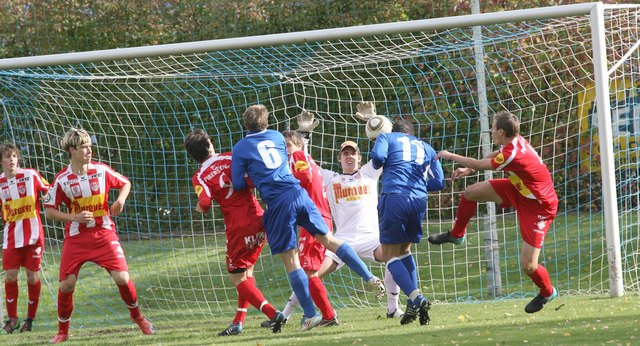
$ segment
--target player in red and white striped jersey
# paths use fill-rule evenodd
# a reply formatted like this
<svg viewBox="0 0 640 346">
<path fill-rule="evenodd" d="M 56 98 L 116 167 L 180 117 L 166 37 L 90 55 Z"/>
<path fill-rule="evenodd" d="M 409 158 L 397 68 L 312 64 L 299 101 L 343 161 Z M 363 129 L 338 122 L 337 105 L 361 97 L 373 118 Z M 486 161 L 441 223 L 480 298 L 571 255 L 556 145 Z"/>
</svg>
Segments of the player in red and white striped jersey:
<svg viewBox="0 0 640 346">
<path fill-rule="evenodd" d="M 558 293 L 551 283 L 549 275 L 545 267 L 537 262 L 545 236 L 555 218 L 558 206 L 558 200 L 549 170 L 533 147 L 519 134 L 519 122 L 516 116 L 505 110 L 495 114 L 491 130 L 493 142 L 501 146 L 499 150 L 480 160 L 450 153 L 444 150 L 438 153 L 438 158 L 450 159 L 465 167 L 454 170 L 452 179 L 466 176 L 477 170 L 493 170 L 506 172 L 509 178 L 493 179 L 477 183 L 466 188 L 459 204 L 453 229 L 449 232 L 433 235 L 428 238 L 430 243 L 438 245 L 445 243 L 461 244 L 464 240 L 467 225 L 476 212 L 478 201 L 492 201 L 502 208 L 512 207 L 516 209 L 523 241 L 521 260 L 521 268 L 532 280 L 540 290 L 538 295 L 524 308 L 527 313 L 534 313 L 542 309 L 544 305 L 556 297 Z"/>
<path fill-rule="evenodd" d="M 27 318 L 24 322 L 21 331 L 31 331 L 33 321 L 36 317 L 41 288 L 39 273 L 41 266 L 41 261 L 44 250 L 44 234 L 40 214 L 40 195 L 49 189 L 49 184 L 36 170 L 19 167 L 21 156 L 19 149 L 12 143 L 0 144 L 0 155 L 2 155 L 2 174 L 0 174 L 0 205 L 4 227 L 2 259 L 2 267 L 5 272 L 5 295 L 8 319 L 1 331 L 5 333 L 11 333 L 19 327 L 17 311 L 18 291 L 18 284 L 17 280 L 20 267 L 25 267 L 27 273 L 28 293 L 28 301 Z"/>
<path fill-rule="evenodd" d="M 65 222 L 65 238 L 61 255 L 58 300 L 58 312 L 59 332 L 50 342 L 55 343 L 67 341 L 71 314 L 73 309 L 73 294 L 80 269 L 85 262 L 90 261 L 106 269 L 118 287 L 121 297 L 129 309 L 132 320 L 137 323 L 144 334 L 155 334 L 155 330 L 149 321 L 142 315 L 138 306 L 136 288 L 129 276 L 127 262 L 111 216 L 117 216 L 123 209 L 132 185 L 127 178 L 115 171 L 107 165 L 91 161 L 92 156 L 91 137 L 84 129 L 71 129 L 64 137 L 61 143 L 62 149 L 70 154 L 70 165 L 63 169 L 56 175 L 45 202 L 46 217 Z M 119 189 L 119 194 L 114 203 L 109 207 L 108 202 L 108 194 L 111 189 Z M 66 212 L 59 209 L 64 203 Z"/>
<path fill-rule="evenodd" d="M 236 315 L 232 323 L 229 327 L 218 334 L 220 336 L 239 335 L 242 331 L 247 309 L 250 304 L 263 313 L 272 321 L 278 312 L 265 298 L 256 285 L 253 275 L 253 269 L 264 245 L 266 238 L 262 217 L 264 212 L 252 191 L 248 189 L 235 191 L 231 183 L 231 152 L 216 154 L 213 145 L 205 131 L 198 129 L 187 135 L 185 142 L 185 147 L 189 155 L 201 164 L 192 177 L 192 184 L 198 197 L 197 211 L 204 214 L 210 210 L 213 199 L 219 204 L 224 218 L 226 239 L 226 262 L 231 282 L 236 288 L 238 292 L 238 305 Z"/>
</svg>

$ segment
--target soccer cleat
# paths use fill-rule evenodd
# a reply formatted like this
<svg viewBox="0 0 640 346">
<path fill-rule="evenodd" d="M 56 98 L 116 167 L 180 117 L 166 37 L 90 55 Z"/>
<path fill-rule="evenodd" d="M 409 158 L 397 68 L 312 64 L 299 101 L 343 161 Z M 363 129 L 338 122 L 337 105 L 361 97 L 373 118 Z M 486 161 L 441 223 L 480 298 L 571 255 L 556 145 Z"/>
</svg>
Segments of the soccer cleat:
<svg viewBox="0 0 640 346">
<path fill-rule="evenodd" d="M 465 241 L 466 236 L 463 236 L 459 238 L 452 236 L 450 232 L 446 232 L 438 234 L 432 235 L 428 237 L 428 242 L 435 245 L 440 245 L 446 243 L 452 243 L 456 245 L 462 245 Z"/>
<path fill-rule="evenodd" d="M 19 328 L 20 326 L 18 319 L 17 318 L 15 319 L 10 319 L 5 321 L 5 325 L 2 329 L 2 334 L 12 334 L 15 330 Z"/>
<path fill-rule="evenodd" d="M 153 335 L 157 333 L 154 327 L 148 319 L 142 316 L 138 318 L 133 320 L 139 327 L 143 334 L 149 335 Z"/>
<path fill-rule="evenodd" d="M 408 299 L 407 307 L 404 314 L 401 318 L 400 323 L 402 325 L 408 324 L 412 322 L 417 318 L 419 310 L 419 307 L 417 307 L 409 300 Z"/>
<path fill-rule="evenodd" d="M 286 318 L 282 312 L 278 311 L 276 311 L 276 316 L 275 314 L 274 318 L 269 321 L 272 326 L 271 325 L 272 331 L 273 333 L 277 333 L 281 332 L 281 328 L 284 323 L 282 322 L 286 321 Z"/>
<path fill-rule="evenodd" d="M 401 317 L 405 314 L 404 313 L 401 309 L 398 308 L 392 312 L 388 312 L 387 310 L 386 317 L 389 318 L 403 318 Z"/>
<path fill-rule="evenodd" d="M 528 303 L 525 308 L 525 312 L 530 313 L 534 313 L 539 311 L 543 308 L 545 304 L 549 302 L 558 296 L 557 290 L 556 290 L 554 286 L 552 293 L 552 295 L 548 297 L 544 297 L 539 294 Z"/>
<path fill-rule="evenodd" d="M 50 343 L 59 343 L 64 342 L 68 340 L 68 334 L 64 333 L 59 333 L 53 337 L 50 341 Z"/>
<path fill-rule="evenodd" d="M 379 300 L 385 295 L 386 291 L 385 287 L 382 281 L 378 278 L 374 276 L 371 280 L 370 278 L 369 283 L 370 287 L 374 290 L 376 299 Z"/>
<path fill-rule="evenodd" d="M 20 331 L 21 333 L 24 332 L 31 332 L 32 330 L 33 319 L 29 318 L 28 318 L 23 321 L 22 329 L 21 327 Z"/>
<path fill-rule="evenodd" d="M 263 328 L 273 328 L 273 325 L 275 322 L 271 320 L 265 320 L 267 321 L 263 321 L 260 326 Z M 285 319 L 281 324 L 281 326 L 283 326 L 287 324 L 288 320 L 286 317 Z"/>
<path fill-rule="evenodd" d="M 337 314 L 335 310 L 333 310 L 334 314 L 334 317 L 330 319 L 322 319 L 320 323 L 316 326 L 318 327 L 322 327 L 337 326 L 340 324 L 338 318 L 337 319 Z"/>
<path fill-rule="evenodd" d="M 242 324 L 240 323 L 232 323 L 228 328 L 219 333 L 218 332 L 218 336 L 224 336 L 239 335 L 242 331 Z"/>
<path fill-rule="evenodd" d="M 306 331 L 318 326 L 322 321 L 322 316 L 318 314 L 317 313 L 314 317 L 308 318 L 303 316 L 301 320 L 301 331 Z"/>
<path fill-rule="evenodd" d="M 420 325 L 428 325 L 430 322 L 430 318 L 428 313 L 430 309 L 431 303 L 428 299 L 424 298 L 420 301 L 419 307 L 419 319 Z"/>
</svg>

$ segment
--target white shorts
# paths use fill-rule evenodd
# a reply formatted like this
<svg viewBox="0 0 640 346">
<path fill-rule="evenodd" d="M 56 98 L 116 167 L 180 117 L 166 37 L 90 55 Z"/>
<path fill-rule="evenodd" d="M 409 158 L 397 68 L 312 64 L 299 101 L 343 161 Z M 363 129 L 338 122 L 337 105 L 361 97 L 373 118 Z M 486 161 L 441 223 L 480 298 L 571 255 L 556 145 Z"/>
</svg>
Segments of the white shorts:
<svg viewBox="0 0 640 346">
<path fill-rule="evenodd" d="M 355 240 L 347 240 L 341 239 L 351 246 L 356 253 L 362 260 L 366 260 L 375 263 L 380 263 L 375 260 L 374 253 L 375 249 L 380 246 L 380 242 L 378 238 L 369 238 L 369 239 L 353 241 Z M 335 269 L 340 269 L 344 264 L 344 262 L 338 258 L 336 254 L 328 250 L 327 249 L 325 256 L 330 258 L 339 265 Z M 337 240 L 341 238 L 336 237 Z"/>
</svg>

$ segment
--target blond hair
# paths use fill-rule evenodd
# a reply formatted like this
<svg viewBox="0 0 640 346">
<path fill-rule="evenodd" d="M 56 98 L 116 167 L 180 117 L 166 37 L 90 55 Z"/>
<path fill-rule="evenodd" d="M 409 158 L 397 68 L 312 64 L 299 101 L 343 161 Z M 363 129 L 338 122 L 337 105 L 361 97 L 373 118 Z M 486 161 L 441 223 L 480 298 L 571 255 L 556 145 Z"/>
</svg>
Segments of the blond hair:
<svg viewBox="0 0 640 346">
<path fill-rule="evenodd" d="M 268 110 L 265 106 L 261 104 L 257 104 L 249 107 L 245 111 L 243 116 L 244 120 L 244 124 L 247 130 L 251 132 L 258 132 L 263 130 L 267 128 L 268 124 L 268 118 L 269 114 Z"/>
<path fill-rule="evenodd" d="M 76 148 L 80 146 L 91 142 L 91 138 L 87 131 L 83 129 L 71 128 L 64 136 L 60 144 L 62 149 L 68 153 L 70 148 Z"/>
</svg>

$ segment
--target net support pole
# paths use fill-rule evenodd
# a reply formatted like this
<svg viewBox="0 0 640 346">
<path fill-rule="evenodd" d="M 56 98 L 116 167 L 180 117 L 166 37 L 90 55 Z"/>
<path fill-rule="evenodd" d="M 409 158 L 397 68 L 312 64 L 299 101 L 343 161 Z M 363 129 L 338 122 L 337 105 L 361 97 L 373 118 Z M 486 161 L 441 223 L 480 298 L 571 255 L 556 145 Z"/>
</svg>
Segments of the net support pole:
<svg viewBox="0 0 640 346">
<path fill-rule="evenodd" d="M 502 286 L 500 264 L 500 249 L 496 221 L 496 208 L 495 203 L 486 203 L 486 216 L 483 220 L 483 231 L 486 267 L 487 273 L 487 288 L 489 296 L 494 298 L 502 295 Z M 477 94 L 479 109 L 479 119 L 481 127 L 481 136 L 480 141 L 483 158 L 492 152 L 492 141 L 490 135 L 490 129 L 488 115 L 488 105 L 486 87 L 484 56 L 484 49 L 481 26 L 473 26 L 474 55 L 477 88 Z M 472 0 L 471 5 L 473 14 L 480 14 L 480 9 L 479 0 Z M 485 171 L 484 176 L 485 180 L 493 179 L 493 171 Z"/>
<path fill-rule="evenodd" d="M 609 276 L 611 297 L 619 297 L 624 295 L 624 290 L 622 273 L 617 197 L 615 186 L 615 173 L 612 129 L 610 95 L 610 82 L 607 67 L 604 14 L 604 5 L 598 2 L 591 12 L 593 54 L 595 81 L 599 142 L 603 201 Z"/>
</svg>

